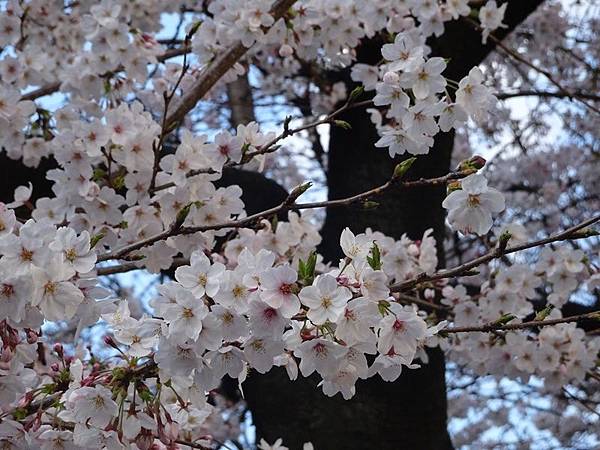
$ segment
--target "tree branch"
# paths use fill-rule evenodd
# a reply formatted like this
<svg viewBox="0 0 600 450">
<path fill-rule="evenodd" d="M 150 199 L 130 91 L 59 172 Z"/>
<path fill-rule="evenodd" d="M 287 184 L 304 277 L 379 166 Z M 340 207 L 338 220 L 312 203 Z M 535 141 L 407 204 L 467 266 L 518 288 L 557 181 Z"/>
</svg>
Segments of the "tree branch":
<svg viewBox="0 0 600 450">
<path fill-rule="evenodd" d="M 221 78 L 248 50 L 240 41 L 227 50 L 219 54 L 205 70 L 190 91 L 181 98 L 177 107 L 168 115 L 167 122 L 169 128 L 182 121 L 186 114 L 194 108 L 198 102 Z M 276 22 L 282 17 L 295 2 L 297 0 L 277 0 L 273 5 L 270 12 Z"/>
<path fill-rule="evenodd" d="M 544 98 L 566 98 L 570 99 L 573 97 L 586 99 L 596 101 L 600 101 L 600 95 L 593 94 L 579 91 L 568 92 L 558 91 L 547 91 L 527 90 L 522 91 L 499 93 L 494 95 L 501 100 L 519 97 L 534 96 Z"/>
<path fill-rule="evenodd" d="M 506 331 L 519 330 L 537 327 L 540 327 L 565 323 L 569 323 L 587 319 L 600 320 L 600 312 L 593 312 L 579 315 L 554 319 L 532 321 L 514 324 L 503 324 L 494 322 L 482 325 L 476 326 L 454 327 L 441 330 L 440 333 L 441 334 L 475 332 Z"/>
<path fill-rule="evenodd" d="M 463 178 L 473 173 L 472 169 L 467 171 L 451 172 L 441 177 L 402 182 L 399 178 L 392 177 L 389 181 L 380 186 L 356 195 L 340 199 L 326 201 L 305 203 L 297 203 L 286 200 L 277 206 L 243 218 L 212 225 L 190 227 L 170 228 L 156 235 L 124 247 L 121 249 L 98 257 L 98 262 L 114 259 L 120 259 L 132 252 L 173 236 L 190 234 L 212 230 L 218 230 L 226 228 L 240 228 L 285 211 L 343 206 L 351 205 L 381 194 L 393 186 L 405 189 L 421 187 L 442 185 L 450 181 Z"/>
<path fill-rule="evenodd" d="M 581 232 L 579 231 L 599 221 L 600 221 L 600 214 L 593 217 L 564 231 L 546 238 L 503 249 L 500 245 L 484 255 L 454 268 L 440 271 L 429 276 L 424 272 L 411 279 L 391 286 L 391 292 L 398 292 L 411 289 L 421 283 L 459 276 L 472 269 L 480 265 L 509 254 L 563 240 L 576 239 L 583 239 L 598 235 L 598 232 L 592 230 Z"/>
</svg>

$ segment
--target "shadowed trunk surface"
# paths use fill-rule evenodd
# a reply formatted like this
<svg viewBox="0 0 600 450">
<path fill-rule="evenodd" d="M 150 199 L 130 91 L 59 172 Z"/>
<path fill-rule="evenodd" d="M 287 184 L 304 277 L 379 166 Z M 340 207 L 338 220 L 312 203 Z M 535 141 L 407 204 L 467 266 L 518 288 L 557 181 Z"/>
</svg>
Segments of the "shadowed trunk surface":
<svg viewBox="0 0 600 450">
<path fill-rule="evenodd" d="M 339 394 L 332 398 L 326 397 L 316 385 L 316 377 L 289 381 L 284 370 L 273 370 L 266 375 L 251 374 L 243 387 L 253 416 L 258 439 L 263 438 L 271 443 L 281 436 L 291 450 L 301 449 L 304 442 L 311 441 L 317 450 L 345 449 L 414 450 L 447 450 L 453 447 L 447 432 L 445 366 L 443 353 L 437 349 L 429 351 L 430 361 L 419 370 L 405 370 L 395 383 L 384 382 L 378 376 L 357 383 L 355 396 L 349 401 L 343 400 Z M 419 239 L 427 228 L 433 228 L 435 237 L 441 245 L 445 215 L 441 205 L 445 194 L 445 187 L 428 187 L 407 191 L 393 190 L 375 199 L 380 206 L 372 211 L 353 207 L 330 208 L 322 231 L 323 239 L 320 251 L 328 261 L 335 261 L 342 256 L 339 241 L 340 232 L 347 226 L 357 233 L 370 227 L 398 239 L 405 232 L 411 239 Z M 386 150 L 373 147 L 378 137 L 376 131 L 364 109 L 355 108 L 338 117 L 352 124 L 351 131 L 332 126 L 328 154 L 327 186 L 329 199 L 336 199 L 359 193 L 377 186 L 388 180 L 400 158 L 391 159 Z M 445 75 L 454 81 L 464 77 L 473 66 L 479 64 L 493 48 L 493 44 L 481 45 L 481 36 L 464 22 L 447 23 L 445 35 L 430 43 L 434 54 L 450 59 Z M 419 157 L 408 173 L 407 179 L 441 176 L 449 171 L 454 133 L 437 135 L 434 147 L 428 155 Z M 532 0 L 510 1 L 504 21 L 510 28 L 501 31 L 506 34 L 531 13 L 541 2 Z M 359 52 L 358 61 L 374 65 L 380 58 L 378 43 L 365 42 Z M 331 78 L 346 80 L 349 92 L 353 87 L 347 73 L 337 73 Z M 444 264 L 443 255 L 438 247 L 440 266 Z"/>
</svg>

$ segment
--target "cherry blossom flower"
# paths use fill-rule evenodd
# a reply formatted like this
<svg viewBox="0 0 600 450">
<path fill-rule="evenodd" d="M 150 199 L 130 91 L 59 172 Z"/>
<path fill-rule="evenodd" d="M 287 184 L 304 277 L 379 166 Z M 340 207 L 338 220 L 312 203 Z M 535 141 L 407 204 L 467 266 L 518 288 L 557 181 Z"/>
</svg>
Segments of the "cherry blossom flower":
<svg viewBox="0 0 600 450">
<path fill-rule="evenodd" d="M 482 28 L 483 26 L 482 41 L 485 44 L 490 33 L 491 32 L 498 28 L 506 28 L 507 26 L 502 23 L 507 6 L 504 2 L 499 8 L 495 0 L 486 2 L 481 8 L 479 12 L 479 18 Z"/>
<path fill-rule="evenodd" d="M 265 270 L 260 277 L 261 288 L 260 293 L 261 299 L 270 306 L 281 310 L 281 314 L 287 318 L 291 317 L 299 311 L 300 307 L 300 302 L 295 292 L 295 283 L 297 279 L 297 273 L 288 264 L 274 268 Z"/>
<path fill-rule="evenodd" d="M 189 266 L 180 266 L 175 272 L 175 278 L 186 288 L 190 290 L 196 298 L 200 298 L 205 295 L 212 297 L 216 295 L 220 288 L 220 279 L 226 267 L 221 263 L 217 262 L 211 265 L 210 261 L 206 255 L 200 249 L 192 253 Z"/>
<path fill-rule="evenodd" d="M 448 219 L 452 227 L 466 234 L 471 233 L 482 235 L 487 233 L 492 228 L 492 213 L 497 213 L 503 210 L 505 206 L 504 198 L 501 193 L 494 189 L 487 186 L 487 181 L 481 174 L 473 174 L 463 179 L 461 183 L 462 189 L 451 192 L 442 203 L 443 207 L 449 210 Z"/>
<path fill-rule="evenodd" d="M 117 403 L 112 398 L 112 394 L 110 390 L 102 386 L 94 387 L 82 387 L 72 392 L 67 399 L 67 408 L 72 413 L 75 420 L 80 423 L 87 423 L 92 426 L 100 428 L 106 427 L 113 418 L 116 417 L 118 409 Z"/>
<path fill-rule="evenodd" d="M 70 278 L 70 274 L 62 263 L 58 261 L 54 261 L 47 269 L 43 269 L 36 267 L 32 267 L 32 274 L 34 290 L 31 303 L 35 306 L 38 306 L 46 319 L 55 321 L 72 319 L 79 305 L 85 297 L 79 288 L 67 280 Z"/>
<path fill-rule="evenodd" d="M 347 288 L 339 287 L 335 278 L 331 275 L 325 274 L 317 277 L 312 285 L 305 287 L 300 291 L 299 296 L 302 303 L 310 308 L 307 315 L 310 320 L 317 325 L 321 325 L 328 321 L 335 322 L 344 309 L 348 300 L 352 298 L 352 294 Z"/>
<path fill-rule="evenodd" d="M 316 370 L 321 375 L 326 377 L 334 373 L 338 368 L 342 357 L 346 351 L 344 347 L 331 341 L 322 338 L 318 338 L 301 343 L 294 351 L 294 355 L 301 358 L 299 367 L 303 376 L 307 377 Z"/>
</svg>

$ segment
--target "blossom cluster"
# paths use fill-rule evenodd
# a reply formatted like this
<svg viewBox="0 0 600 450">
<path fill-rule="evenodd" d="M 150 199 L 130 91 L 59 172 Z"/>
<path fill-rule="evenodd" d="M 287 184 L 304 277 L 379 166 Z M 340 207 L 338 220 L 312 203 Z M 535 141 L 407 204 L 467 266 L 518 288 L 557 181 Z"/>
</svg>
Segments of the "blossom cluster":
<svg viewBox="0 0 600 450">
<path fill-rule="evenodd" d="M 490 281 L 486 282 L 475 296 L 469 296 L 465 285 L 447 286 L 442 289 L 443 296 L 442 303 L 451 307 L 454 313 L 453 323 L 458 326 L 467 326 L 473 323 L 491 323 L 502 318 L 511 319 L 511 323 L 517 323 L 533 316 L 539 319 L 554 319 L 562 317 L 560 309 L 571 296 L 574 290 L 581 287 L 581 281 L 590 279 L 589 268 L 583 251 L 562 246 L 555 250 L 545 248 L 540 253 L 537 263 L 533 267 L 518 263 L 500 269 Z M 455 336 L 455 341 L 449 348 L 458 361 L 463 361 L 479 374 L 490 373 L 498 377 L 505 376 L 527 380 L 533 375 L 542 376 L 548 389 L 559 388 L 570 381 L 582 381 L 596 364 L 596 356 L 600 347 L 600 339 L 586 337 L 585 332 L 574 323 L 566 323 L 542 329 L 537 333 L 509 332 L 498 338 L 482 332 Z M 533 302 L 540 297 L 540 290 L 547 290 L 545 308 L 535 313 Z M 590 292 L 595 286 L 590 282 Z"/>
<path fill-rule="evenodd" d="M 478 66 L 460 81 L 444 77 L 447 61 L 432 55 L 426 39 L 443 34 L 444 23 L 473 13 L 468 1 L 406 2 L 298 1 L 278 19 L 271 14 L 272 2 L 265 0 L 225 0 L 209 2 L 206 10 L 193 11 L 181 48 L 168 48 L 156 39 L 162 14 L 185 7 L 188 2 L 128 1 L 77 2 L 52 9 L 43 1 L 7 1 L 0 15 L 0 147 L 9 157 L 35 168 L 46 158 L 57 163 L 45 176 L 52 182 L 52 193 L 39 199 L 32 185 L 16 188 L 13 202 L 0 205 L 0 411 L 0 442 L 9 448 L 168 448 L 176 445 L 215 445 L 240 431 L 239 420 L 222 413 L 228 406 L 216 392 L 224 377 L 238 380 L 241 392 L 247 375 L 284 367 L 290 378 L 316 376 L 325 395 L 352 398 L 357 380 L 375 377 L 394 382 L 404 371 L 427 363 L 427 347 L 440 346 L 476 372 L 519 377 L 542 375 L 550 388 L 583 379 L 596 363 L 599 345 L 573 323 L 527 332 L 449 334 L 451 327 L 522 321 L 536 313 L 532 302 L 543 288 L 548 291 L 545 318 L 560 318 L 559 308 L 585 283 L 590 291 L 598 285 L 598 272 L 586 258 L 586 251 L 565 247 L 543 250 L 534 266 L 517 263 L 493 273 L 470 295 L 465 286 L 428 283 L 438 268 L 437 247 L 430 228 L 417 241 L 406 236 L 396 240 L 370 229 L 357 234 L 346 228 L 339 236 L 343 259 L 329 264 L 315 251 L 322 240 L 314 221 L 289 197 L 278 212 L 288 211 L 286 220 L 275 220 L 273 213 L 247 217 L 240 186 L 216 187 L 224 168 L 259 162 L 260 168 L 290 130 L 287 119 L 282 136 L 265 130 L 255 121 L 203 135 L 184 120 L 175 138 L 170 116 L 223 53 L 240 41 L 247 53 L 228 67 L 203 100 L 218 100 L 225 87 L 252 66 L 270 69 L 258 75 L 266 95 L 300 96 L 322 90 L 309 101 L 315 114 L 331 114 L 338 103 L 355 101 L 341 82 L 323 90 L 302 76 L 301 60 L 330 68 L 351 67 L 352 78 L 374 94 L 371 115 L 381 139 L 374 145 L 388 149 L 390 156 L 428 154 L 437 135 L 473 121 L 482 122 L 496 99 Z M 449 176 L 448 195 L 443 203 L 451 229 L 485 237 L 506 205 L 504 195 L 489 185 L 478 164 L 471 161 Z M 174 268 L 174 279 L 160 284 L 145 312 L 138 314 L 127 300 L 100 286 L 102 274 L 135 269 L 156 273 Z M 381 48 L 382 62 L 377 65 L 353 64 L 360 40 L 378 33 L 394 37 Z M 489 1 L 477 11 L 484 41 L 502 24 L 506 6 Z M 101 355 L 86 350 L 82 333 L 100 321 L 106 334 Z M 56 110 L 45 109 L 32 88 L 52 86 L 66 96 Z M 75 326 L 70 345 L 54 344 L 46 332 L 58 323 Z M 511 244 L 519 240 L 517 226 L 507 233 Z M 407 296 L 397 293 L 403 282 L 412 283 Z M 174 54 L 185 57 L 184 63 L 165 62 Z M 284 448 L 280 441 L 260 448 Z M 429 314 L 435 305 L 446 314 Z"/>
</svg>

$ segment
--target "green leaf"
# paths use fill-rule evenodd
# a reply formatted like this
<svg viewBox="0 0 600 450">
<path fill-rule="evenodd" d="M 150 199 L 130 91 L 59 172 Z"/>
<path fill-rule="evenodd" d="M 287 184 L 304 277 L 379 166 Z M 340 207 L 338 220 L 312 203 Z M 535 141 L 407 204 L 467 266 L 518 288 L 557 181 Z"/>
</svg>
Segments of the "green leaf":
<svg viewBox="0 0 600 450">
<path fill-rule="evenodd" d="M 91 237 L 90 242 L 90 247 L 91 249 L 95 247 L 98 243 L 99 241 L 105 237 L 105 234 L 103 233 L 99 233 Z"/>
<path fill-rule="evenodd" d="M 298 274 L 298 278 L 302 280 L 306 278 L 307 274 L 307 272 L 306 265 L 302 259 L 299 259 Z"/>
<path fill-rule="evenodd" d="M 123 175 L 118 175 L 112 180 L 112 184 L 114 189 L 119 190 L 125 187 L 125 176 Z"/>
<path fill-rule="evenodd" d="M 417 159 L 416 157 L 411 157 L 401 162 L 395 167 L 392 179 L 396 180 L 401 179 L 410 168 Z"/>
<path fill-rule="evenodd" d="M 342 120 L 334 120 L 333 122 L 335 126 L 337 126 L 346 130 L 351 130 L 352 128 L 351 124 L 346 121 Z"/>
<path fill-rule="evenodd" d="M 275 233 L 277 229 L 278 223 L 278 218 L 276 214 L 272 216 L 271 223 L 271 228 L 273 233 Z"/>
<path fill-rule="evenodd" d="M 18 408 L 20 407 L 14 409 L 13 415 L 14 419 L 18 421 L 23 420 L 27 417 L 28 413 L 26 408 Z"/>
<path fill-rule="evenodd" d="M 380 300 L 378 303 L 378 309 L 379 311 L 382 316 L 386 316 L 389 312 L 390 304 L 387 300 Z"/>
<path fill-rule="evenodd" d="M 354 88 L 351 92 L 348 99 L 348 103 L 351 103 L 358 99 L 364 92 L 364 87 L 362 86 L 357 86 L 359 87 Z"/>
<path fill-rule="evenodd" d="M 302 259 L 299 260 L 298 275 L 299 280 L 303 282 L 306 285 L 310 285 L 314 279 L 317 259 L 317 254 L 313 251 L 308 257 L 305 263 Z"/>
<path fill-rule="evenodd" d="M 512 235 L 508 230 L 504 230 L 499 237 L 498 244 L 499 251 L 503 253 L 506 249 L 509 241 L 511 239 Z"/>
<path fill-rule="evenodd" d="M 363 202 L 362 207 L 365 209 L 374 209 L 378 207 L 380 203 L 368 200 Z"/>
<path fill-rule="evenodd" d="M 373 270 L 380 270 L 382 265 L 381 259 L 381 255 L 380 250 L 378 246 L 375 241 L 374 241 L 370 251 L 370 253 L 367 257 L 367 260 L 370 266 Z"/>
<path fill-rule="evenodd" d="M 106 177 L 107 173 L 106 171 L 100 168 L 96 168 L 93 173 L 92 178 L 92 180 L 97 182 L 98 181 L 102 180 Z"/>
<path fill-rule="evenodd" d="M 517 317 L 512 314 L 505 314 L 500 317 L 500 318 L 493 322 L 496 325 L 503 325 L 508 323 L 516 318 Z"/>
<path fill-rule="evenodd" d="M 177 213 L 175 221 L 170 229 L 175 230 L 181 228 L 190 211 L 191 207 L 191 206 L 195 203 L 191 202 L 185 206 Z"/>
<path fill-rule="evenodd" d="M 541 321 L 545 320 L 554 308 L 554 305 L 550 304 L 548 304 L 548 305 L 537 313 L 534 319 L 534 321 Z"/>
</svg>

